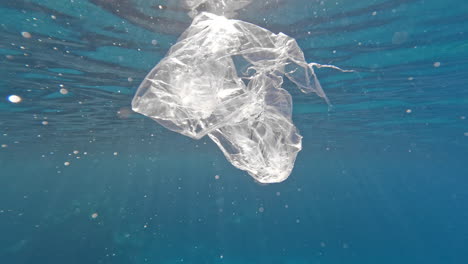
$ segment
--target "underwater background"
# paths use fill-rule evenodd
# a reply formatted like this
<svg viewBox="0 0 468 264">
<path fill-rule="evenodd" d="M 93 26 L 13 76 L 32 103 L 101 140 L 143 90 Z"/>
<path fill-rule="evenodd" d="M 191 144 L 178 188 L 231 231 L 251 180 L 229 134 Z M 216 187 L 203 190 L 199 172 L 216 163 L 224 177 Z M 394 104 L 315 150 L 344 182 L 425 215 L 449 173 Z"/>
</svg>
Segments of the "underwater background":
<svg viewBox="0 0 468 264">
<path fill-rule="evenodd" d="M 116 264 L 171 263 L 348 264 L 468 263 L 468 2 L 461 0 L 333 0 L 284 0 L 256 1 L 238 12 L 237 18 L 296 38 L 308 62 L 331 64 L 356 72 L 344 73 L 329 69 L 317 69 L 317 75 L 333 107 L 314 94 L 304 95 L 290 83 L 285 87 L 293 96 L 293 120 L 303 136 L 303 149 L 299 154 L 292 174 L 284 183 L 264 185 L 257 183 L 246 173 L 233 167 L 214 143 L 205 137 L 197 141 L 167 130 L 148 118 L 132 112 L 130 102 L 143 77 L 167 52 L 192 21 L 179 1 L 131 0 L 0 0 L 0 264 L 109 263 Z"/>
</svg>

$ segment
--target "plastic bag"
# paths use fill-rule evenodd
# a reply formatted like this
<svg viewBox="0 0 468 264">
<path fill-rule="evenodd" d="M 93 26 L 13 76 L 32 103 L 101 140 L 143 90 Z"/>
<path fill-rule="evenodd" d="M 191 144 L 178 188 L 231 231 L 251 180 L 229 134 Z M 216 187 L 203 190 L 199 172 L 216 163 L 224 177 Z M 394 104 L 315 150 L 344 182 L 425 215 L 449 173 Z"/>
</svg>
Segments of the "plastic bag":
<svg viewBox="0 0 468 264">
<path fill-rule="evenodd" d="M 288 92 L 281 87 L 284 75 L 293 82 L 304 92 L 314 92 L 327 100 L 325 95 L 314 73 L 312 66 L 305 61 L 303 53 L 294 39 L 281 33 L 275 34 L 261 27 L 242 21 L 230 19 L 209 13 L 202 13 L 193 19 L 191 25 L 181 36 L 165 57 L 146 77 L 140 86 L 132 102 L 133 110 L 149 117 L 171 130 L 196 139 L 208 135 L 219 146 L 227 158 L 235 166 L 246 171 L 258 181 L 264 183 L 280 182 L 286 179 L 292 170 L 297 153 L 301 150 L 301 137 L 291 120 L 292 101 Z"/>
<path fill-rule="evenodd" d="M 201 11 L 205 11 L 213 14 L 220 15 L 227 17 L 234 17 L 236 14 L 236 10 L 242 9 L 244 7 L 250 4 L 253 0 L 185 0 L 185 7 L 190 10 L 189 16 L 193 18 Z"/>
</svg>

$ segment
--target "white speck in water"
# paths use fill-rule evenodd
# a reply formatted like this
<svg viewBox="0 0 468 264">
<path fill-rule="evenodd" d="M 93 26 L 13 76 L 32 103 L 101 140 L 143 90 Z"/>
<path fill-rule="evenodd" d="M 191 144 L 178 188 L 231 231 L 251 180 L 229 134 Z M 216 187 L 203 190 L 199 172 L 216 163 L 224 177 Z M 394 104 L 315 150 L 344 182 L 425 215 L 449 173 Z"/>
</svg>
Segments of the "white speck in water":
<svg viewBox="0 0 468 264">
<path fill-rule="evenodd" d="M 414 80 L 414 77 L 408 77 L 409 82 L 410 81 Z"/>
<path fill-rule="evenodd" d="M 2 144 L 1 147 L 3 148 L 7 148 L 9 146 L 6 144 Z"/>
<path fill-rule="evenodd" d="M 410 114 L 408 113 L 412 113 L 412 110 L 411 109 L 407 109 L 406 112 L 406 113 Z"/>
<path fill-rule="evenodd" d="M 64 88 L 62 88 L 61 90 L 60 88 L 60 93 L 64 95 L 68 94 L 68 90 Z"/>
<path fill-rule="evenodd" d="M 96 219 L 98 217 L 98 213 L 94 212 L 96 213 L 91 214 L 91 218 L 94 219 Z"/>
<path fill-rule="evenodd" d="M 32 37 L 32 35 L 28 32 L 24 31 L 26 32 L 21 32 L 21 34 L 24 38 L 28 38 L 28 39 Z"/>
<path fill-rule="evenodd" d="M 55 20 L 56 18 L 56 16 L 55 15 L 51 15 L 51 18 Z"/>
<path fill-rule="evenodd" d="M 75 154 L 79 154 L 79 151 L 78 150 L 74 150 L 73 153 L 73 154 L 77 155 Z"/>
<path fill-rule="evenodd" d="M 19 103 L 23 100 L 20 96 L 12 94 L 13 95 L 8 96 L 8 101 L 9 101 L 15 104 Z"/>
<path fill-rule="evenodd" d="M 118 155 L 118 152 L 114 152 L 113 155 L 116 156 Z"/>
<path fill-rule="evenodd" d="M 49 124 L 48 121 L 42 121 L 42 125 L 48 125 Z"/>
<path fill-rule="evenodd" d="M 436 68 L 441 66 L 441 63 L 439 62 L 434 62 L 433 66 L 436 67 Z"/>
<path fill-rule="evenodd" d="M 264 211 L 264 208 L 262 207 L 261 207 L 257 210 L 261 213 L 265 212 Z"/>
<path fill-rule="evenodd" d="M 214 179 L 215 177 L 215 180 L 219 180 L 220 178 L 220 176 L 219 175 L 215 175 Z"/>
<path fill-rule="evenodd" d="M 22 99 L 20 96 L 16 95 L 10 95 L 8 98 L 8 100 L 12 103 L 19 103 L 23 100 Z"/>
<path fill-rule="evenodd" d="M 464 136 L 467 136 L 468 138 L 468 132 L 466 132 L 465 131 Z"/>
<path fill-rule="evenodd" d="M 377 11 L 374 11 L 372 14 L 372 16 L 376 16 L 377 15 Z"/>
<path fill-rule="evenodd" d="M 152 42 L 151 40 L 152 45 L 157 45 L 158 43 L 158 41 L 153 39 Z"/>
<path fill-rule="evenodd" d="M 65 167 L 66 166 L 69 166 L 70 164 L 70 162 L 66 161 L 68 162 L 64 162 Z"/>
</svg>

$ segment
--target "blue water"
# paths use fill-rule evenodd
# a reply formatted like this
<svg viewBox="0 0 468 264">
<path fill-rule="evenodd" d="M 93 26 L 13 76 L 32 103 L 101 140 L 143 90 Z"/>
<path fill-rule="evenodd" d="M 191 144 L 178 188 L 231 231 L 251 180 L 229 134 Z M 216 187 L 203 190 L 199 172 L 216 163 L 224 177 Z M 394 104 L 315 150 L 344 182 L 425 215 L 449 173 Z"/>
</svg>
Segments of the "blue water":
<svg viewBox="0 0 468 264">
<path fill-rule="evenodd" d="M 146 74 L 165 54 L 191 21 L 178 1 L 126 0 L 1 0 L 0 8 L 0 264 L 85 264 L 97 263 L 130 264 L 156 263 L 227 264 L 397 264 L 416 263 L 435 264 L 468 263 L 468 67 L 468 2 L 461 0 L 361 0 L 289 0 L 257 1 L 239 12 L 239 19 L 257 24 L 274 32 L 283 32 L 297 39 L 308 61 L 335 65 L 356 71 L 348 74 L 320 68 L 317 74 L 333 106 L 329 108 L 324 101 L 313 95 L 304 95 L 288 84 L 294 103 L 294 121 L 304 137 L 303 147 L 290 178 L 281 184 L 260 185 L 244 172 L 234 168 L 211 141 L 205 138 L 196 141 L 166 130 L 151 120 L 131 111 L 130 102 L 137 87 Z M 8 101 L 10 94 L 22 98 L 18 104 Z"/>
</svg>

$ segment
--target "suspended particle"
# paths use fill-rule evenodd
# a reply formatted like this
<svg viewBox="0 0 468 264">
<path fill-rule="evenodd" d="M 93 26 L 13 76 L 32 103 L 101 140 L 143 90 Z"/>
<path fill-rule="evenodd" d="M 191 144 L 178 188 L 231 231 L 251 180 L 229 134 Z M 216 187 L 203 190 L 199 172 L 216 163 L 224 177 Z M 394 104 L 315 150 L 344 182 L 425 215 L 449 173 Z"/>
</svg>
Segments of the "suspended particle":
<svg viewBox="0 0 468 264">
<path fill-rule="evenodd" d="M 126 107 L 123 107 L 118 110 L 120 111 L 117 111 L 117 116 L 121 119 L 125 119 L 129 118 L 132 113 L 132 110 L 130 108 Z"/>
<path fill-rule="evenodd" d="M 21 34 L 23 37 L 28 39 L 32 37 L 32 36 L 29 32 L 23 31 L 25 32 L 21 32 Z"/>
<path fill-rule="evenodd" d="M 64 95 L 68 94 L 68 90 L 64 88 L 61 88 L 59 92 Z"/>
<path fill-rule="evenodd" d="M 16 95 L 10 95 L 8 98 L 8 100 L 12 103 L 19 103 L 23 100 L 22 99 L 20 96 Z"/>
</svg>

